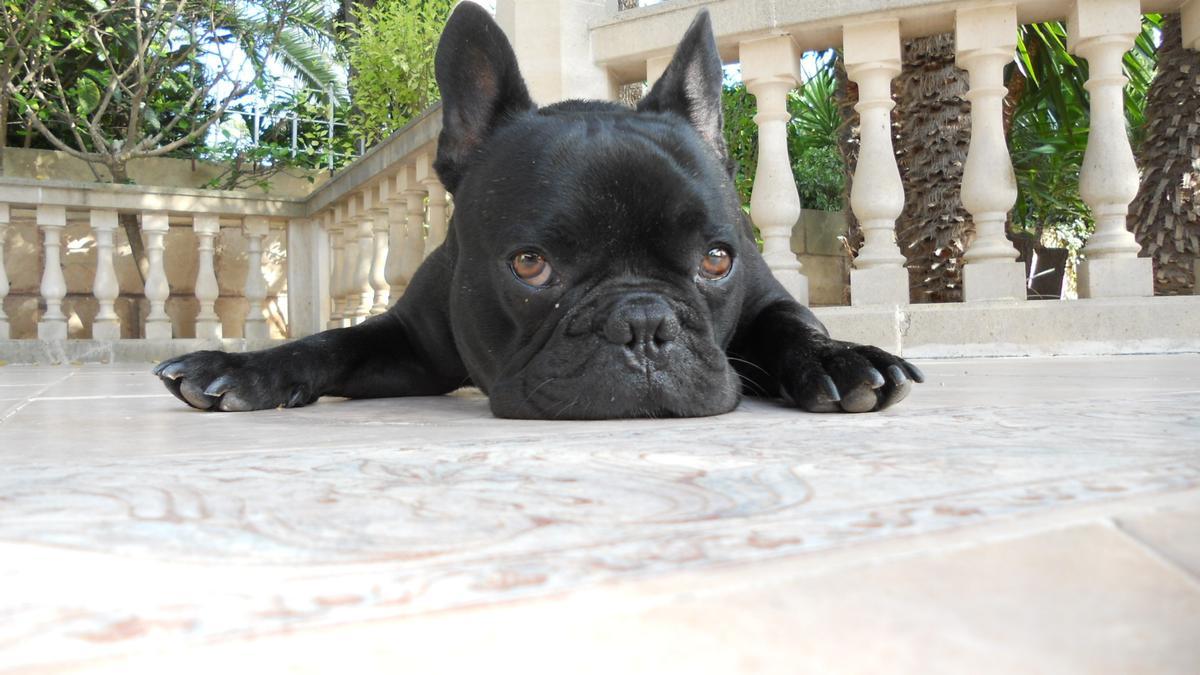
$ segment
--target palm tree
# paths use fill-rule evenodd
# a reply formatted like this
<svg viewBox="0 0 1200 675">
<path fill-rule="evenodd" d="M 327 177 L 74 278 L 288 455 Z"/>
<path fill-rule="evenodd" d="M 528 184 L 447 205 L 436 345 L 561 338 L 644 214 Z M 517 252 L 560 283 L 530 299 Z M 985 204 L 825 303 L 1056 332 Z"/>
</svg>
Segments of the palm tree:
<svg viewBox="0 0 1200 675">
<path fill-rule="evenodd" d="M 894 113 L 894 142 L 905 192 L 905 206 L 896 224 L 897 241 L 905 257 L 910 279 L 910 299 L 914 302 L 938 302 L 957 301 L 962 299 L 961 257 L 974 232 L 959 196 L 971 130 L 969 107 L 965 98 L 968 88 L 966 73 L 955 66 L 955 42 L 952 33 L 906 40 L 902 50 L 903 69 L 895 84 L 897 104 Z"/>
<path fill-rule="evenodd" d="M 1189 293 L 1196 288 L 1194 265 L 1200 250 L 1200 53 L 1186 49 L 1182 46 L 1179 15 L 1170 15 L 1163 21 L 1161 45 L 1158 51 L 1158 70 L 1148 94 L 1144 137 L 1136 152 L 1142 175 L 1140 190 L 1131 207 L 1129 224 L 1142 247 L 1142 254 L 1151 258 L 1155 266 L 1155 293 L 1169 295 Z"/>
</svg>

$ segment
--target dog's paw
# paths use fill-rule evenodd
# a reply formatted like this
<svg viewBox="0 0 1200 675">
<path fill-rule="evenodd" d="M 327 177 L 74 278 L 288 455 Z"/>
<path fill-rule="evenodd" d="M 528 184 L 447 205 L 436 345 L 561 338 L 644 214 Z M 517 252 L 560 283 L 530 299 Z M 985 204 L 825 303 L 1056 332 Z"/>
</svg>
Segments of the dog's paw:
<svg viewBox="0 0 1200 675">
<path fill-rule="evenodd" d="M 242 411 L 301 406 L 315 401 L 317 396 L 302 384 L 286 381 L 280 374 L 278 369 L 269 367 L 261 355 L 229 353 L 217 351 L 200 351 L 164 361 L 154 368 L 153 373 L 161 379 L 171 393 L 190 406 L 203 410 Z"/>
<path fill-rule="evenodd" d="M 924 383 L 924 375 L 916 366 L 883 350 L 874 347 L 832 340 L 827 346 L 792 361 L 782 379 L 783 393 L 802 409 L 812 412 L 868 412 L 881 410 L 902 401 L 910 392 L 913 383 Z"/>
</svg>

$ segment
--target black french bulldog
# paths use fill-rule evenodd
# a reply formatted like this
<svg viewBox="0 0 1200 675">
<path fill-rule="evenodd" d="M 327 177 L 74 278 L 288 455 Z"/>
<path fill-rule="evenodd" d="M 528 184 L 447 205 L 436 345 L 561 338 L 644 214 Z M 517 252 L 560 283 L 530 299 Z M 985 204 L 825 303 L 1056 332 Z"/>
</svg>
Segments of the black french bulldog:
<svg viewBox="0 0 1200 675">
<path fill-rule="evenodd" d="M 531 101 L 508 41 L 485 9 L 463 2 L 449 18 L 436 55 L 436 76 L 443 98 L 443 125 L 434 168 L 456 203 L 447 240 L 421 266 L 394 308 L 355 327 L 334 329 L 267 350 L 249 353 L 197 352 L 163 362 L 154 371 L 176 397 L 199 409 L 234 411 L 301 406 L 328 395 L 354 398 L 439 395 L 473 383 L 489 395 L 491 409 L 498 417 L 577 419 L 714 415 L 734 409 L 742 392 L 782 398 L 808 411 L 865 412 L 885 408 L 903 399 L 923 376 L 913 365 L 880 349 L 830 339 L 823 325 L 777 283 L 758 251 L 751 226 L 741 210 L 722 134 L 722 68 L 706 11 L 697 15 L 665 72 L 636 110 L 598 101 L 568 101 L 540 108 Z"/>
</svg>

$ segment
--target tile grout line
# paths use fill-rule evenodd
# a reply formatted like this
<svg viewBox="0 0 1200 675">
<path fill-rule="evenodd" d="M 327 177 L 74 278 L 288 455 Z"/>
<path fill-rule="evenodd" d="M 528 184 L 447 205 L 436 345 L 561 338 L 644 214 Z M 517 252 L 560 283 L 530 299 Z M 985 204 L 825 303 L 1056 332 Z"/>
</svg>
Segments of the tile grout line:
<svg viewBox="0 0 1200 675">
<path fill-rule="evenodd" d="M 1165 566 L 1180 574 L 1187 582 L 1200 591 L 1200 578 L 1193 572 L 1173 557 L 1162 551 L 1123 525 L 1117 517 L 1109 516 L 1102 520 L 1120 535 L 1134 543 L 1138 548 Z"/>
<path fill-rule="evenodd" d="M 45 385 L 30 396 L 25 397 L 24 401 L 9 410 L 0 417 L 0 424 L 3 424 L 15 416 L 19 411 L 23 409 L 39 396 L 50 389 L 65 382 L 76 374 L 77 370 L 72 368 L 67 374 L 60 379 Z"/>
</svg>

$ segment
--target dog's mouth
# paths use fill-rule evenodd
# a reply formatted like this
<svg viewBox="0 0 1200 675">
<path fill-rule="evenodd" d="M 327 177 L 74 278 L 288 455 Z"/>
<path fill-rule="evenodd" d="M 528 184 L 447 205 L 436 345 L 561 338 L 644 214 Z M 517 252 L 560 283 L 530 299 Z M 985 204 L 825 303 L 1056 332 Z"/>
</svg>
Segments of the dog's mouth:
<svg viewBox="0 0 1200 675">
<path fill-rule="evenodd" d="M 657 296 L 632 294 L 597 311 L 588 311 L 564 319 L 523 365 L 492 383 L 488 391 L 493 413 L 499 417 L 530 419 L 592 419 L 705 416 L 729 412 L 741 398 L 739 380 L 721 348 L 712 340 L 710 327 L 687 307 Z"/>
<path fill-rule="evenodd" d="M 731 367 L 661 367 L 648 364 L 639 370 L 626 366 L 622 357 L 602 354 L 604 350 L 597 350 L 578 372 L 530 374 L 515 381 L 497 381 L 489 393 L 492 411 L 498 417 L 524 419 L 588 419 L 692 417 L 722 414 L 735 408 L 740 398 L 738 377 Z"/>
</svg>

